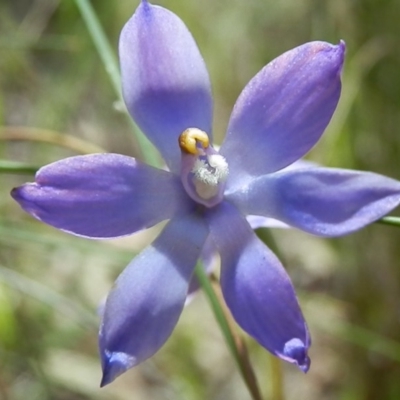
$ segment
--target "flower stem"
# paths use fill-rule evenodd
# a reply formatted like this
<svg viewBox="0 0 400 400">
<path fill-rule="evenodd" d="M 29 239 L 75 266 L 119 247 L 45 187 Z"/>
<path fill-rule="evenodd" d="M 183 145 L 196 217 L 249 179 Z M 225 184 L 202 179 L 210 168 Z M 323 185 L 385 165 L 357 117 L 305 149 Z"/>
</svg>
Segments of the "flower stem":
<svg viewBox="0 0 400 400">
<path fill-rule="evenodd" d="M 86 25 L 94 44 L 112 84 L 114 90 L 119 100 L 122 101 L 121 86 L 121 79 L 119 71 L 119 67 L 114 53 L 94 10 L 89 0 L 74 0 Z M 140 130 L 133 120 L 129 118 L 135 136 L 144 161 L 153 166 L 160 166 L 159 158 L 153 146 L 144 134 Z"/>
<path fill-rule="evenodd" d="M 94 10 L 89 0 L 74 0 L 86 25 L 98 53 L 109 77 L 115 92 L 120 100 L 121 98 L 121 84 L 119 70 L 117 62 L 116 62 L 114 53 L 110 45 Z"/>
<path fill-rule="evenodd" d="M 197 278 L 203 290 L 207 297 L 219 326 L 233 357 L 237 364 L 243 379 L 251 395 L 253 400 L 262 400 L 256 377 L 248 357 L 248 354 L 246 346 L 244 342 L 239 336 L 234 333 L 233 328 L 230 323 L 227 311 L 222 304 L 222 299 L 214 288 L 202 266 L 198 264 L 195 270 Z"/>
<path fill-rule="evenodd" d="M 283 377 L 281 361 L 278 357 L 276 357 L 271 354 L 270 356 L 271 372 L 271 399 L 276 400 L 284 400 L 283 383 Z"/>
<path fill-rule="evenodd" d="M 387 216 L 375 222 L 382 224 L 394 226 L 400 227 L 400 219 L 399 217 Z"/>
<path fill-rule="evenodd" d="M 34 175 L 40 167 L 30 165 L 23 163 L 6 160 L 0 160 L 0 173 L 21 174 Z"/>
</svg>

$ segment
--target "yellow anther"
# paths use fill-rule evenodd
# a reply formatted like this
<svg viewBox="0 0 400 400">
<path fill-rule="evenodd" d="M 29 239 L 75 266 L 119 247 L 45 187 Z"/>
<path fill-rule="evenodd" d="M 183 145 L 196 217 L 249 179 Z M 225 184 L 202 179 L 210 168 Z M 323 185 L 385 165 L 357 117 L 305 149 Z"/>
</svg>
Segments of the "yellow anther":
<svg viewBox="0 0 400 400">
<path fill-rule="evenodd" d="M 199 154 L 199 150 L 197 146 L 198 142 L 202 145 L 203 148 L 209 148 L 209 140 L 208 136 L 205 132 L 200 130 L 196 128 L 187 128 L 179 137 L 179 145 L 182 151 L 195 155 Z"/>
</svg>

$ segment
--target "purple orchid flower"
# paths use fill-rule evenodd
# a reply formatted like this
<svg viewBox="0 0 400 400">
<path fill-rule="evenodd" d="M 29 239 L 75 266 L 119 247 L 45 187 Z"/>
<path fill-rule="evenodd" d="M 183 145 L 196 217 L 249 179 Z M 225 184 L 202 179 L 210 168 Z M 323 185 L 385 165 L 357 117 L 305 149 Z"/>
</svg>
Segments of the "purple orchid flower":
<svg viewBox="0 0 400 400">
<path fill-rule="evenodd" d="M 191 35 L 182 21 L 170 11 L 143 0 L 122 31 L 120 39 L 120 57 L 124 98 L 130 114 L 163 156 L 169 171 L 153 168 L 130 157 L 114 154 L 96 154 L 68 158 L 40 168 L 34 181 L 13 190 L 12 195 L 22 208 L 39 220 L 72 234 L 95 239 L 128 235 L 164 220 L 170 220 L 158 238 L 132 261 L 119 276 L 106 301 L 99 336 L 103 373 L 102 385 L 108 384 L 122 373 L 153 355 L 169 337 L 182 312 L 195 265 L 205 244 L 217 249 L 221 257 L 221 287 L 227 304 L 238 324 L 270 352 L 307 372 L 310 362 L 307 352 L 310 345 L 309 333 L 290 280 L 278 259 L 255 235 L 245 217 L 251 215 L 268 217 L 313 234 L 330 237 L 350 233 L 382 217 L 400 203 L 400 182 L 372 173 L 319 167 L 294 169 L 285 168 L 304 156 L 317 142 L 330 120 L 337 105 L 341 89 L 340 77 L 345 51 L 344 42 L 334 45 L 323 42 L 311 42 L 284 53 L 266 66 L 248 83 L 235 104 L 224 141 L 218 152 L 211 145 L 212 99 L 209 78 L 204 62 Z"/>
</svg>

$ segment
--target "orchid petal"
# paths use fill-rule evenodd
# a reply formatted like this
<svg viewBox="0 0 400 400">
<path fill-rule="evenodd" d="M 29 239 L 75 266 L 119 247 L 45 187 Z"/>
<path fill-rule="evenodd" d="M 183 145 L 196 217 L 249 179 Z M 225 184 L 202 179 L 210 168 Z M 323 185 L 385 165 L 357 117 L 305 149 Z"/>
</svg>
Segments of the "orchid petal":
<svg viewBox="0 0 400 400">
<path fill-rule="evenodd" d="M 247 215 L 246 218 L 248 222 L 253 230 L 261 228 L 275 228 L 286 229 L 291 227 L 289 225 L 281 221 L 275 219 L 257 215 Z M 286 171 L 298 169 L 310 168 L 314 168 L 320 166 L 317 163 L 301 159 L 291 164 L 281 171 Z"/>
<path fill-rule="evenodd" d="M 209 235 L 205 242 L 202 250 L 200 255 L 200 259 L 201 265 L 204 269 L 207 275 L 211 274 L 215 265 L 217 261 L 217 250 L 213 241 Z M 197 291 L 200 289 L 200 284 L 197 278 L 196 274 L 194 274 L 191 279 L 189 286 L 188 292 L 188 296 L 186 300 L 186 305 L 188 305 L 192 300 Z"/>
<path fill-rule="evenodd" d="M 121 67 L 123 94 L 128 110 L 135 121 L 160 152 L 171 171 L 179 172 L 180 150 L 178 144 L 178 136 L 188 128 L 194 127 L 211 134 L 212 112 L 212 100 L 209 76 L 204 62 L 193 38 L 182 21 L 173 12 L 158 6 L 150 5 L 147 1 L 143 1 L 123 29 L 120 38 L 119 51 Z"/>
<path fill-rule="evenodd" d="M 236 102 L 227 131 L 227 134 L 219 152 L 227 159 L 230 170 L 230 179 L 228 185 L 240 186 L 242 179 L 266 174 L 282 169 L 305 155 L 316 143 L 331 119 L 339 99 L 341 88 L 340 74 L 344 58 L 345 46 L 343 42 L 336 46 L 323 42 L 311 42 L 284 53 L 262 69 L 246 86 Z"/>
<path fill-rule="evenodd" d="M 374 173 L 332 168 L 314 168 L 302 170 L 296 170 L 263 176 L 253 181 L 229 198 L 245 213 L 268 216 L 313 234 L 321 236 L 335 236 L 344 235 L 359 229 L 377 220 L 382 217 L 400 204 L 400 182 L 390 178 Z"/>
<path fill-rule="evenodd" d="M 93 154 L 68 158 L 45 166 L 38 171 L 35 183 L 29 183 L 13 190 L 12 195 L 22 208 L 36 218 L 59 229 L 76 235 L 94 238 L 109 238 L 131 234 L 141 229 L 146 228 L 188 209 L 191 202 L 184 192 L 178 178 L 170 172 L 153 168 L 138 162 L 133 158 L 116 154 Z"/>
<path fill-rule="evenodd" d="M 309 369 L 310 362 L 307 352 L 310 342 L 308 330 L 300 309 L 289 277 L 277 258 L 255 235 L 244 217 L 230 203 L 223 203 L 218 209 L 210 210 L 208 216 L 211 236 L 213 237 L 221 256 L 221 286 L 225 300 L 238 324 L 261 344 L 272 353 L 285 360 L 298 365 L 305 373 Z"/>
<path fill-rule="evenodd" d="M 125 371 L 152 356 L 166 341 L 177 323 L 185 302 L 190 278 L 204 242 L 208 234 L 207 228 L 201 219 L 193 215 L 188 215 L 171 220 L 154 243 L 135 258 L 119 276 L 107 299 L 99 336 L 99 345 L 102 358 L 103 374 L 102 386 L 108 384 Z"/>
<path fill-rule="evenodd" d="M 217 262 L 218 253 L 212 238 L 213 237 L 209 236 L 206 241 L 203 247 L 200 257 L 201 264 L 205 271 L 207 275 L 211 274 Z M 253 230 L 261 228 L 281 228 L 285 229 L 290 228 L 290 226 L 280 221 L 270 218 L 260 216 L 252 215 L 247 215 L 246 219 L 250 226 Z M 199 283 L 196 275 L 193 276 L 190 282 L 186 304 L 189 304 L 198 290 L 200 289 L 200 283 Z"/>
<path fill-rule="evenodd" d="M 261 216 L 253 215 L 247 215 L 246 218 L 247 221 L 253 230 L 255 230 L 261 228 L 280 228 L 285 229 L 290 228 L 290 226 L 278 220 Z"/>
<path fill-rule="evenodd" d="M 282 169 L 281 171 L 286 171 L 298 169 L 313 168 L 320 167 L 320 164 L 316 163 L 316 162 L 303 159 L 300 159 Z"/>
</svg>

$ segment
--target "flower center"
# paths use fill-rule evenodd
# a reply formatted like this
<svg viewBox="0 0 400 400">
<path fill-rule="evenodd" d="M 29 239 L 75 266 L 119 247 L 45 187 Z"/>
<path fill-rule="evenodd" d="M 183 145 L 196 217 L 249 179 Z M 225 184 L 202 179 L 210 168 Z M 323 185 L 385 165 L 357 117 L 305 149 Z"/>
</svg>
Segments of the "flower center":
<svg viewBox="0 0 400 400">
<path fill-rule="evenodd" d="M 225 184 L 229 171 L 228 165 L 224 157 L 220 155 L 217 151 L 210 146 L 208 134 L 196 128 L 188 128 L 179 136 L 179 145 L 181 149 L 182 156 L 181 171 L 181 180 L 189 196 L 197 202 L 209 207 L 216 205 L 222 200 Z"/>
</svg>

